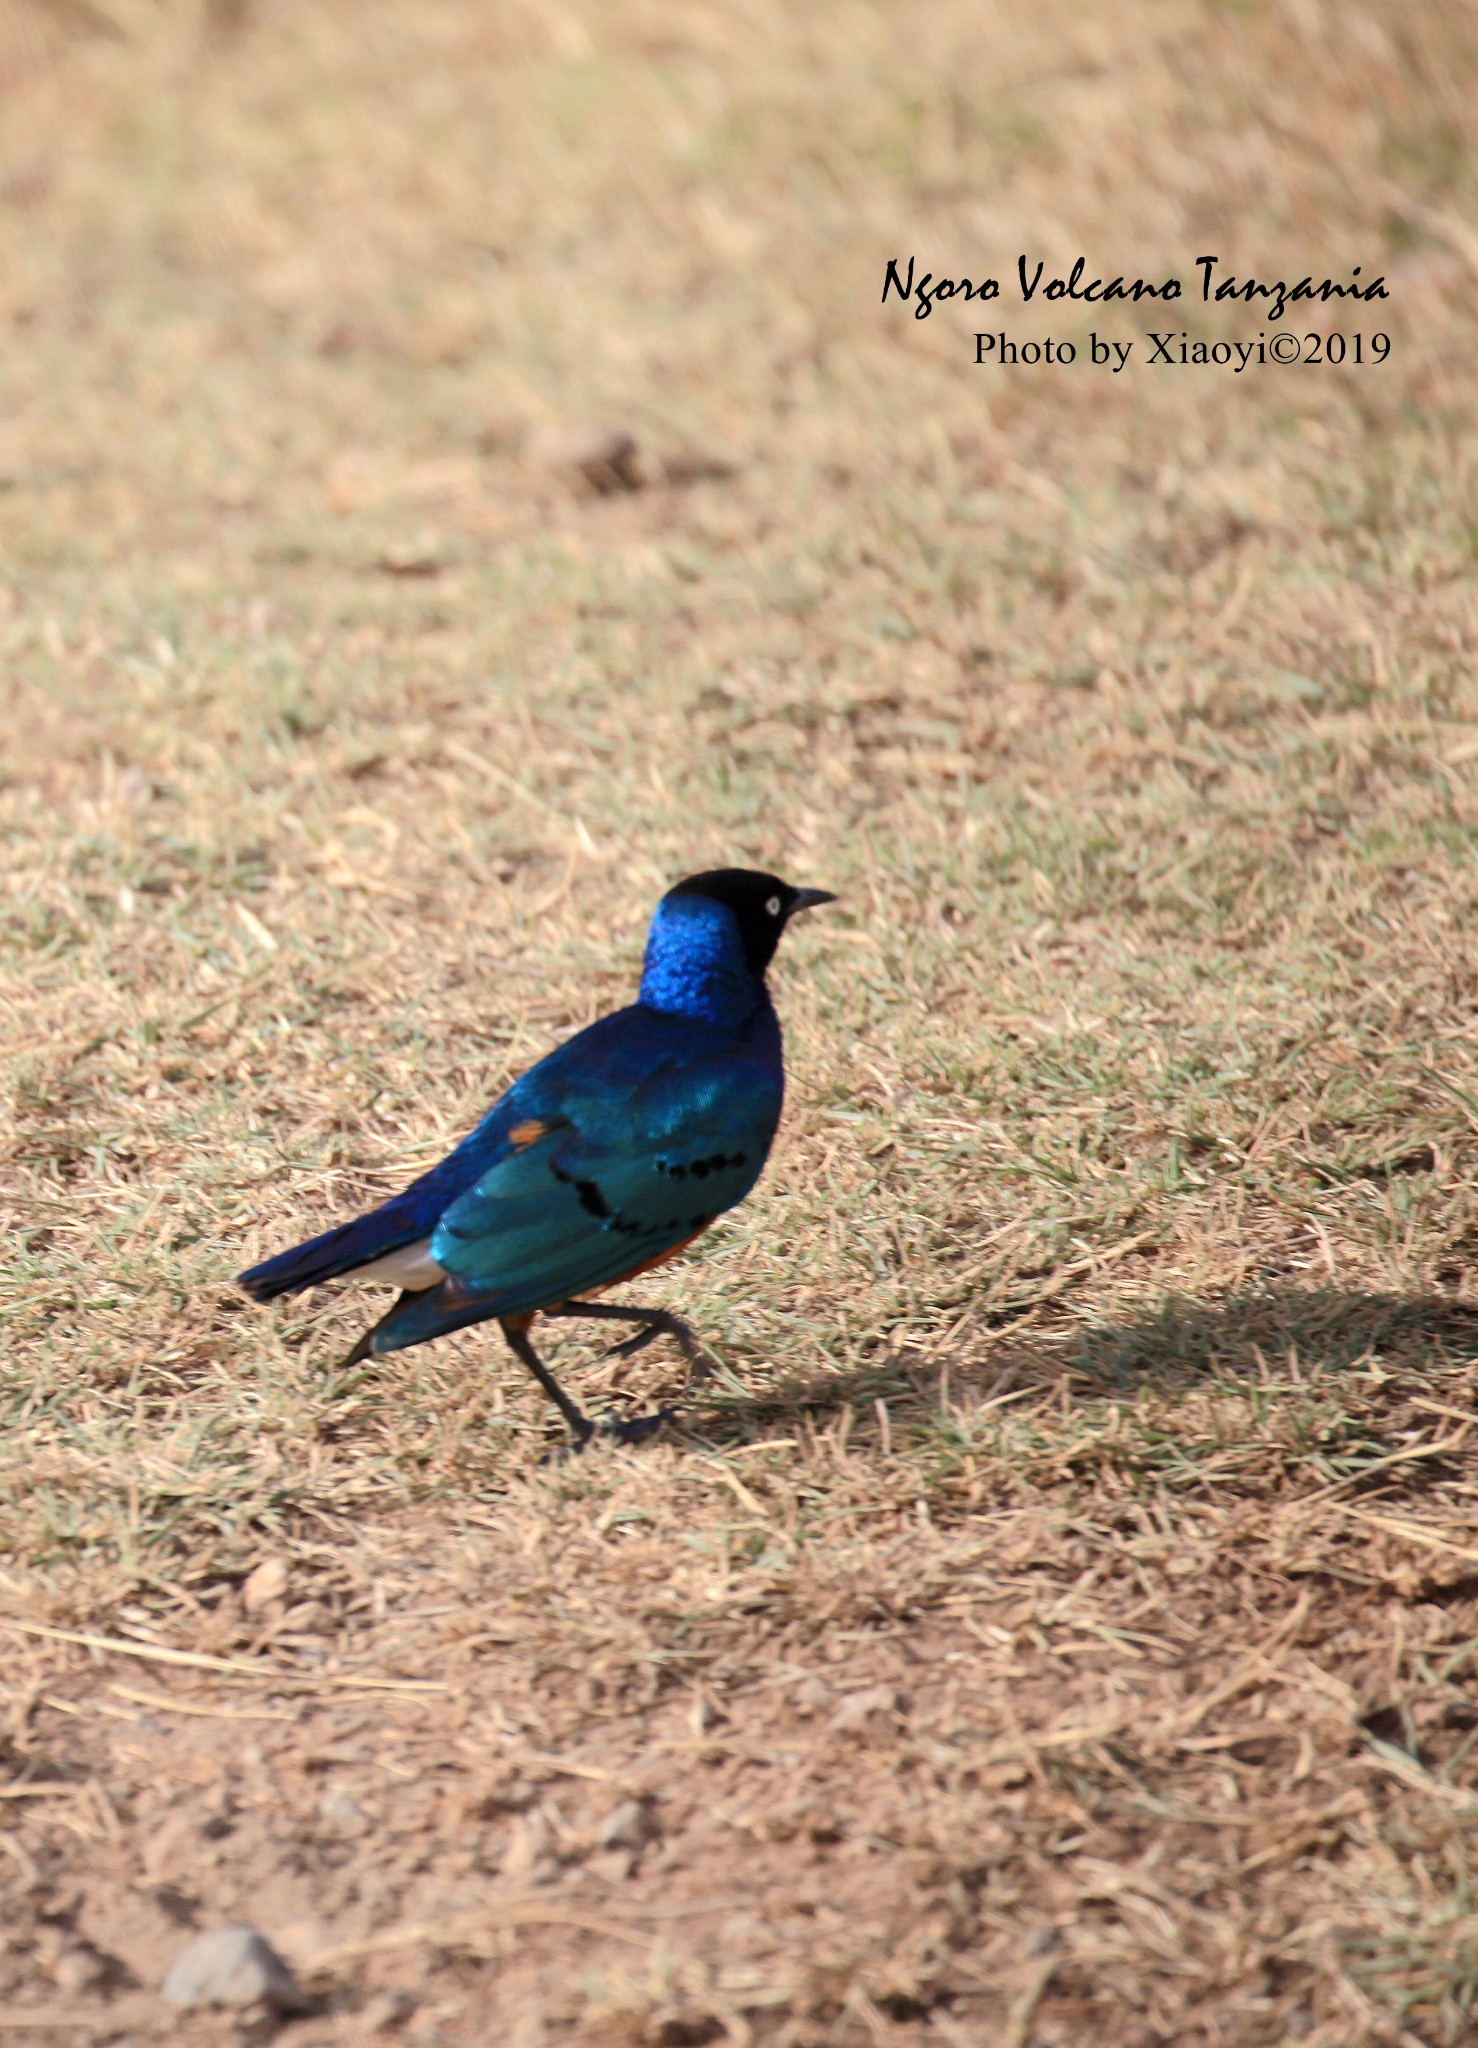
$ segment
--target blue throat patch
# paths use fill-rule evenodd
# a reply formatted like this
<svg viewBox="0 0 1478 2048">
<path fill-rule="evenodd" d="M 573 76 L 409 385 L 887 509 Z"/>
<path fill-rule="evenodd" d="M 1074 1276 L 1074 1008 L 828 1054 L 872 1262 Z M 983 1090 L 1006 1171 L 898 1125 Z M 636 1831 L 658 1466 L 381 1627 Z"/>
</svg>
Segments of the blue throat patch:
<svg viewBox="0 0 1478 2048">
<path fill-rule="evenodd" d="M 749 967 L 736 921 L 728 907 L 702 896 L 667 897 L 658 905 L 649 930 L 638 1000 L 651 1008 L 736 1027 L 745 1023 L 765 997 L 764 983 Z"/>
</svg>

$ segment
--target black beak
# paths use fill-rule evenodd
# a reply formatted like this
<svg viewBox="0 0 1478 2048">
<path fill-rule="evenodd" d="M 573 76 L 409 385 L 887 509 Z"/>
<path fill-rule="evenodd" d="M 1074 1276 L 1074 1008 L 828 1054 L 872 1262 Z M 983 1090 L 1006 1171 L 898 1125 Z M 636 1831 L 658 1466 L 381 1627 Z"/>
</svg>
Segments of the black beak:
<svg viewBox="0 0 1478 2048">
<path fill-rule="evenodd" d="M 818 888 L 804 888 L 798 890 L 787 915 L 792 916 L 799 912 L 838 900 L 834 892 Z"/>
</svg>

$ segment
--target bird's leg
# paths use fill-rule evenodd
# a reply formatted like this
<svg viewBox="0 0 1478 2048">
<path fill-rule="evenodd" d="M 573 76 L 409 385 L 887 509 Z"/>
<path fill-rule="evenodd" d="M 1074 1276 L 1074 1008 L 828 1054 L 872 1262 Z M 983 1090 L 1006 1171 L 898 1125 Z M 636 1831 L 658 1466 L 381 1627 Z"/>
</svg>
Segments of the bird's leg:
<svg viewBox="0 0 1478 2048">
<path fill-rule="evenodd" d="M 597 1432 L 597 1427 L 564 1392 L 553 1375 L 538 1357 L 524 1327 L 517 1322 L 503 1321 L 501 1327 L 510 1346 L 559 1409 L 571 1430 L 576 1451 L 583 1450 Z M 651 1415 L 627 1420 L 608 1418 L 599 1425 L 599 1433 L 621 1444 L 637 1444 L 656 1434 L 665 1421 L 676 1420 L 674 1411 L 664 1408 Z"/>
<path fill-rule="evenodd" d="M 678 1344 L 688 1365 L 691 1379 L 710 1378 L 715 1366 L 694 1331 L 671 1311 L 633 1305 L 571 1300 L 545 1311 L 546 1315 L 582 1317 L 640 1323 L 645 1326 L 636 1336 L 613 1347 L 610 1356 L 629 1357 L 643 1349 L 660 1335 L 671 1335 Z"/>
<path fill-rule="evenodd" d="M 559 1410 L 570 1429 L 577 1449 L 583 1449 L 594 1433 L 594 1424 L 565 1393 L 552 1374 L 539 1358 L 523 1325 L 505 1320 L 500 1323 L 506 1340 L 517 1357 L 524 1363 Z"/>
</svg>

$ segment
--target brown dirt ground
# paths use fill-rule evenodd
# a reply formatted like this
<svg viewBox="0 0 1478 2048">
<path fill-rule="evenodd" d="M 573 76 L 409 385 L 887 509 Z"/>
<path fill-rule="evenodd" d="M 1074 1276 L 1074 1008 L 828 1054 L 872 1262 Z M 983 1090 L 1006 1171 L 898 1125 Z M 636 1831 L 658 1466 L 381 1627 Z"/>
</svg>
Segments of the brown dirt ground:
<svg viewBox="0 0 1478 2048">
<path fill-rule="evenodd" d="M 281 2028 L 282 2043 L 371 2039 L 402 2025 L 416 2041 L 581 2041 L 1198 2042 L 1378 2038 L 1379 2014 L 1344 1949 L 1377 1887 L 1439 1971 L 1447 1935 L 1410 1873 L 1440 1866 L 1471 1823 L 1474 1799 L 1448 1772 L 1472 1741 L 1478 1553 L 1385 1503 L 1333 1525 L 1319 1502 L 1199 1504 L 1173 1527 L 1142 1501 L 964 1514 L 885 1494 L 848 1446 L 845 1421 L 752 1447 L 740 1477 L 693 1446 L 622 1455 L 593 1499 L 558 1469 L 445 1526 L 383 1524 L 300 1565 L 256 1618 L 227 1592 L 201 1614 L 187 1654 L 227 1669 L 179 1668 L 146 1627 L 128 1631 L 136 1657 L 29 1636 L 8 1743 L 19 1799 L 3 1845 L 24 1880 L 28 1912 L 9 1928 L 6 2025 L 109 2041 L 177 2038 L 151 1990 L 191 1929 L 240 1920 L 269 1929 L 321 2006 Z M 735 1509 L 727 1537 L 765 1536 L 748 1563 L 684 1543 L 684 1507 L 711 1533 L 699 1496 L 716 1481 Z M 826 1542 L 793 1547 L 799 1475 L 830 1516 Z M 1471 1409 L 1472 1373 L 1446 1388 L 1453 1420 Z"/>
</svg>

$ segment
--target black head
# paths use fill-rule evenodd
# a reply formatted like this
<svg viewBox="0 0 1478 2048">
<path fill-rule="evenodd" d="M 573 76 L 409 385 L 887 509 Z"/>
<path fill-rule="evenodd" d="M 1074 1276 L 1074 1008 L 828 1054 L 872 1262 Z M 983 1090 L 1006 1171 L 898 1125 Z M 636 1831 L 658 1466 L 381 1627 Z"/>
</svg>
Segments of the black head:
<svg viewBox="0 0 1478 2048">
<path fill-rule="evenodd" d="M 734 917 L 751 971 L 762 976 L 772 957 L 787 922 L 797 912 L 835 899 L 833 892 L 812 888 L 797 889 L 773 875 L 764 872 L 730 868 L 705 872 L 685 879 L 668 892 L 666 900 L 699 896 L 726 907 Z"/>
</svg>

